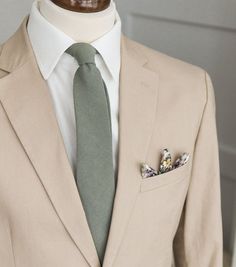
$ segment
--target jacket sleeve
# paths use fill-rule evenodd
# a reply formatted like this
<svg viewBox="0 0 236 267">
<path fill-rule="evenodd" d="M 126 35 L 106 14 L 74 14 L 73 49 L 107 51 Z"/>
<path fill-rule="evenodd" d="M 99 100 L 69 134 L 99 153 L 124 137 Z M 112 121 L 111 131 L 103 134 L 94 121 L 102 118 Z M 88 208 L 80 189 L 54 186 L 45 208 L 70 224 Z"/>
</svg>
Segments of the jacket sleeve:
<svg viewBox="0 0 236 267">
<path fill-rule="evenodd" d="M 222 220 L 221 205 L 220 178 L 219 161 L 219 157 L 216 122 L 216 112 L 214 91 L 209 73 L 205 73 L 206 89 L 206 102 L 203 113 L 199 130 L 195 144 L 190 182 L 179 224 L 173 243 L 173 252 L 176 267 L 223 267 Z"/>
</svg>

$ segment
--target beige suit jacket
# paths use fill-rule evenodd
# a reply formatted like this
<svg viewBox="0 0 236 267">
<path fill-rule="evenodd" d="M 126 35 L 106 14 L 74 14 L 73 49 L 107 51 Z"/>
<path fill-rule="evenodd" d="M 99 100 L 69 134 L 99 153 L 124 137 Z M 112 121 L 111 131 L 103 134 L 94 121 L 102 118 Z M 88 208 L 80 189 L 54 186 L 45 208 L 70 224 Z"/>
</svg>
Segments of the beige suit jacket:
<svg viewBox="0 0 236 267">
<path fill-rule="evenodd" d="M 171 267 L 174 263 L 178 267 L 222 267 L 222 229 L 219 166 L 217 135 L 215 117 L 215 104 L 214 91 L 208 74 L 200 68 L 162 54 L 135 41 L 122 34 L 120 88 L 120 129 L 118 182 L 110 230 L 103 267 Z M 15 34 L 0 47 L 0 226 L 0 267 L 101 267 L 92 239 L 56 118 L 46 81 L 41 77 L 26 31 L 27 16 Z M 160 153 L 163 148 L 169 148 L 174 158 L 184 151 L 190 154 L 190 160 L 186 165 L 164 174 L 145 179 L 141 177 L 140 164 L 144 161 L 157 170 L 160 159 Z"/>
</svg>

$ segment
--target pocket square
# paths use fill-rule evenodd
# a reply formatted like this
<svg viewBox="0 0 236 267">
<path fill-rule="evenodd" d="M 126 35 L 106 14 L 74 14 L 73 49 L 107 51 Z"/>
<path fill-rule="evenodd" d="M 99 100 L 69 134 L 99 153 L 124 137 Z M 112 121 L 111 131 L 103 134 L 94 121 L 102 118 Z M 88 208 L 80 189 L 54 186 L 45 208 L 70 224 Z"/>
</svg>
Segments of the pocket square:
<svg viewBox="0 0 236 267">
<path fill-rule="evenodd" d="M 180 167 L 184 165 L 188 162 L 189 158 L 190 157 L 188 153 L 182 153 L 175 161 L 173 165 L 171 155 L 168 149 L 166 148 L 167 149 L 163 149 L 161 153 L 161 158 L 160 165 L 158 170 L 156 170 L 148 165 L 147 163 L 142 163 L 141 166 L 141 174 L 143 178 L 147 178 L 162 174 L 170 171 Z"/>
</svg>

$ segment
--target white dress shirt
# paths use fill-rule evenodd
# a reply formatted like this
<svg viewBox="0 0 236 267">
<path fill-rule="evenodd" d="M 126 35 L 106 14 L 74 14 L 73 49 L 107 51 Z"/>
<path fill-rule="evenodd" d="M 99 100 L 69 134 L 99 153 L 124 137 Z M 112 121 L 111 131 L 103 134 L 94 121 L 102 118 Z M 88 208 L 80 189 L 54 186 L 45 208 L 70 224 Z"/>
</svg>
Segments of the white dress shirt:
<svg viewBox="0 0 236 267">
<path fill-rule="evenodd" d="M 76 71 L 79 66 L 76 60 L 65 52 L 66 49 L 76 42 L 64 33 L 48 22 L 41 14 L 38 7 L 38 2 L 34 1 L 29 18 L 27 29 L 30 41 L 41 73 L 43 77 L 47 82 L 52 98 L 57 119 L 64 143 L 70 164 L 74 173 L 76 168 L 76 124 L 73 97 L 73 79 Z M 107 88 L 111 110 L 112 135 L 113 151 L 113 160 L 114 170 L 117 175 L 118 143 L 119 90 L 120 58 L 121 22 L 118 12 L 116 12 L 116 20 L 112 29 L 100 38 L 94 41 L 90 44 L 96 48 L 101 55 L 96 54 L 95 59 L 95 63 L 100 71 Z"/>
</svg>

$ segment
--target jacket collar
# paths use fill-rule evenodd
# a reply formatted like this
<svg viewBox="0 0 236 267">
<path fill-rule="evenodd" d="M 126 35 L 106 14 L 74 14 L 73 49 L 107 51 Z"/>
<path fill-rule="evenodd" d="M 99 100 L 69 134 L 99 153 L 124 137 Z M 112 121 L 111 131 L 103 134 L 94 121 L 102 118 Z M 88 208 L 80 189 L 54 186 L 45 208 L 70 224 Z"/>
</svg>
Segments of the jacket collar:
<svg viewBox="0 0 236 267">
<path fill-rule="evenodd" d="M 0 57 L 0 69 L 1 69 L 7 72 L 12 72 L 16 69 L 20 67 L 29 60 L 29 59 L 34 57 L 33 51 L 26 31 L 26 26 L 28 19 L 29 16 L 26 16 L 20 26 L 14 35 L 11 36 L 2 46 L 2 51 Z"/>
</svg>

